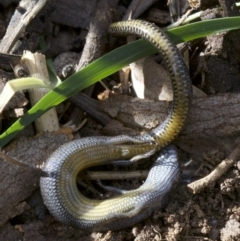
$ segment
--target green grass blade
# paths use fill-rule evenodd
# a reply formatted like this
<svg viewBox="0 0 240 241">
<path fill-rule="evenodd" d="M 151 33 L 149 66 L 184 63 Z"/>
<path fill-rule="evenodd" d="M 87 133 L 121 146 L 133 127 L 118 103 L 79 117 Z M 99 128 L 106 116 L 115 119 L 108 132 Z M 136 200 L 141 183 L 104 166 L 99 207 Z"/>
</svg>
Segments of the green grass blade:
<svg viewBox="0 0 240 241">
<path fill-rule="evenodd" d="M 144 40 L 139 40 L 121 47 L 105 55 L 92 63 L 77 73 L 73 75 L 66 80 L 47 94 L 21 118 L 14 123 L 9 129 L 0 136 L 0 147 L 4 146 L 26 126 L 36 119 L 38 117 L 51 108 L 59 104 L 71 96 L 102 79 L 114 73 L 125 66 L 146 56 L 156 53 L 156 48 Z M 200 37 L 204 37 L 212 33 L 228 30 L 240 28 L 240 17 L 228 18 L 211 20 L 195 23 L 169 30 L 166 32 L 175 44 L 185 41 L 189 41 Z"/>
<path fill-rule="evenodd" d="M 90 64 L 86 67 L 77 73 L 73 75 L 66 80 L 57 87 L 49 92 L 35 105 L 22 117 L 15 122 L 10 128 L 0 136 L 0 146 L 1 148 L 5 145 L 15 136 L 23 129 L 29 124 L 48 110 L 53 107 L 59 104 L 74 94 L 95 83 L 100 79 L 102 79 L 108 76 L 117 71 L 128 64 L 144 56 L 147 56 L 148 53 L 153 53 L 157 50 L 151 45 L 147 45 L 146 48 L 142 49 L 142 41 L 137 41 L 136 43 L 132 43 L 127 46 L 128 56 L 124 50 L 126 46 L 117 49 L 105 55 L 99 59 Z"/>
<path fill-rule="evenodd" d="M 177 28 L 171 29 L 170 28 L 167 32 L 172 41 L 176 44 L 181 42 L 185 42 L 193 40 L 198 38 L 205 37 L 211 34 L 217 33 L 223 31 L 231 30 L 240 28 L 240 17 L 228 17 L 230 18 L 226 18 L 207 20 L 186 25 Z"/>
</svg>

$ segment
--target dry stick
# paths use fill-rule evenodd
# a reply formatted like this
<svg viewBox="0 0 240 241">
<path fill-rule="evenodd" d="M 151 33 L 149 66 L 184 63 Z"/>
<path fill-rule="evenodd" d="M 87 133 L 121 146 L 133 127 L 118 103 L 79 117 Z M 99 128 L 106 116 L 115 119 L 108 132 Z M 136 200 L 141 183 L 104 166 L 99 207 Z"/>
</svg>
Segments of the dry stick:
<svg viewBox="0 0 240 241">
<path fill-rule="evenodd" d="M 134 178 L 143 179 L 147 177 L 149 171 L 145 170 L 141 171 L 140 170 L 138 171 L 133 171 L 129 172 L 115 171 L 107 172 L 109 171 L 102 172 L 98 171 L 92 172 L 90 171 L 85 174 L 80 175 L 78 178 L 78 182 L 81 182 L 81 180 L 97 180 L 99 179 L 104 180 L 108 180 L 127 179 Z M 33 166 L 10 157 L 0 150 L 0 157 L 1 157 L 6 161 L 12 165 L 29 170 L 36 171 L 42 176 L 46 175 L 42 169 L 38 167 Z"/>
<path fill-rule="evenodd" d="M 107 34 L 108 32 L 108 28 L 112 21 L 119 0 L 100 0 L 98 4 L 97 5 L 95 14 L 93 19 L 90 25 L 89 31 L 86 38 L 86 44 L 85 44 L 81 58 L 77 67 L 77 70 L 80 70 L 91 62 L 100 57 L 101 57 L 106 50 L 106 45 L 108 42 Z"/>
<path fill-rule="evenodd" d="M 239 124 L 240 126 L 240 112 L 239 108 L 240 102 L 240 93 L 226 93 L 225 94 L 221 94 L 193 99 L 186 124 L 180 135 L 180 139 L 184 142 L 188 139 L 194 142 L 200 139 L 210 139 L 214 140 L 218 138 L 226 137 L 230 138 L 233 136 L 240 135 Z M 98 110 L 102 109 L 102 111 L 108 114 L 113 118 L 120 121 L 125 126 L 131 127 L 135 129 L 144 128 L 154 128 L 165 119 L 168 111 L 169 102 L 146 100 L 139 100 L 139 99 L 127 96 L 119 96 L 111 95 L 110 99 L 97 103 L 100 105 Z M 111 129 L 106 127 L 106 131 L 111 133 Z M 122 133 L 122 129 L 116 129 L 117 132 Z M 136 134 L 140 134 L 137 131 Z"/>
<path fill-rule="evenodd" d="M 194 9 L 192 8 L 188 10 L 182 17 L 172 24 L 165 28 L 166 29 L 168 29 L 180 26 L 187 18 L 192 13 Z"/>
<path fill-rule="evenodd" d="M 34 0 L 30 1 L 26 0 L 22 0 L 19 4 L 19 8 L 17 9 L 12 17 L 10 22 L 6 33 L 0 44 L 0 52 L 3 53 L 9 53 L 16 42 L 22 33 L 23 33 L 27 26 L 30 22 L 38 13 L 43 7 L 45 5 L 46 1 L 47 0 Z M 19 11 L 19 9 L 23 9 L 25 11 Z"/>
<path fill-rule="evenodd" d="M 33 166 L 22 162 L 14 159 L 7 155 L 1 151 L 0 152 L 0 157 L 1 157 L 6 161 L 12 165 L 20 167 L 20 168 L 24 168 L 24 169 L 36 171 L 41 173 L 41 169 L 37 167 L 35 167 Z"/>
<path fill-rule="evenodd" d="M 222 175 L 226 173 L 240 157 L 240 150 L 239 146 L 240 142 L 240 139 L 238 138 L 235 143 L 235 146 L 233 150 L 229 156 L 224 160 L 209 174 L 203 178 L 200 179 L 188 185 L 189 191 L 194 194 L 198 193 L 203 189 L 208 186 L 212 183 L 219 179 Z"/>
<path fill-rule="evenodd" d="M 76 105 L 86 112 L 89 115 L 99 122 L 100 124 L 104 126 L 108 124 L 111 120 L 111 118 L 107 115 L 102 112 L 100 108 L 99 110 L 99 103 L 95 100 L 89 97 L 85 94 L 81 92 L 71 97 L 71 101 Z"/>
<path fill-rule="evenodd" d="M 14 66 L 20 63 L 21 59 L 21 56 L 20 55 L 6 54 L 0 52 L 0 69 L 3 70 L 12 70 L 12 66 Z M 1 43 L 0 45 L 1 47 Z"/>
<path fill-rule="evenodd" d="M 108 32 L 108 28 L 112 21 L 119 0 L 100 0 L 97 5 L 94 17 L 90 25 L 90 28 L 86 38 L 86 44 L 85 44 L 81 58 L 77 67 L 77 71 L 81 69 L 91 62 L 102 56 L 106 50 L 106 45 L 108 42 L 107 34 Z M 94 85 L 92 85 L 83 92 L 91 96 Z M 79 118 L 83 115 L 82 111 L 78 113 Z"/>
<path fill-rule="evenodd" d="M 51 86 L 53 86 L 52 85 L 49 79 L 49 76 L 46 63 L 45 55 L 44 55 L 40 53 L 36 53 L 34 54 L 29 51 L 24 51 L 22 58 L 22 64 L 23 62 L 26 66 L 29 72 L 30 76 L 38 78 L 42 80 L 46 85 Z M 35 120 L 35 124 L 37 131 L 37 132 L 46 131 L 57 131 L 59 128 L 59 123 L 57 113 L 55 108 L 51 108 L 51 109 Z M 49 92 L 49 90 L 45 88 L 34 88 L 28 90 L 31 104 L 33 106 L 44 96 Z"/>
<path fill-rule="evenodd" d="M 94 180 L 99 180 L 97 179 L 104 180 L 109 180 L 126 179 L 130 179 L 134 178 L 141 179 L 145 179 L 147 176 L 149 171 L 147 170 L 137 170 L 135 171 L 131 171 L 127 172 L 123 171 L 89 171 L 85 173 L 87 174 L 83 174 L 78 177 L 78 179 L 83 180 L 81 179 Z"/>
</svg>

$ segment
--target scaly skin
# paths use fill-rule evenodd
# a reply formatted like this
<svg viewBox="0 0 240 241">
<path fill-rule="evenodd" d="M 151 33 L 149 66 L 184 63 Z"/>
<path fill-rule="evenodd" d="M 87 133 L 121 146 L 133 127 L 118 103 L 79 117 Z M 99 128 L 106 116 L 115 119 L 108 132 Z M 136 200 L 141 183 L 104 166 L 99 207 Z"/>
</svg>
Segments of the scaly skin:
<svg viewBox="0 0 240 241">
<path fill-rule="evenodd" d="M 131 225 L 147 217 L 152 213 L 154 209 L 162 207 L 165 199 L 168 194 L 177 180 L 179 175 L 179 169 L 176 150 L 173 146 L 167 147 L 161 154 L 151 169 L 146 181 L 141 187 L 111 199 L 105 200 L 94 200 L 87 198 L 80 193 L 76 184 L 76 178 L 78 173 L 88 167 L 110 163 L 113 160 L 119 160 L 138 159 L 147 153 L 148 156 L 168 145 L 179 133 L 183 126 L 186 119 L 191 97 L 191 83 L 188 71 L 185 65 L 181 55 L 177 49 L 163 32 L 153 24 L 139 20 L 130 20 L 111 24 L 109 31 L 115 34 L 135 34 L 144 38 L 156 47 L 162 55 L 170 74 L 172 82 L 174 98 L 172 109 L 164 122 L 150 132 L 142 136 L 131 137 L 127 136 L 105 137 L 102 136 L 85 138 L 67 143 L 54 152 L 47 161 L 43 170 L 46 175 L 40 179 L 41 190 L 44 202 L 53 216 L 61 222 L 86 231 L 103 231 L 120 229 Z"/>
<path fill-rule="evenodd" d="M 190 78 L 188 70 L 180 53 L 176 46 L 172 44 L 167 35 L 159 28 L 155 25 L 151 23 L 140 20 L 129 20 L 131 21 L 126 21 L 114 23 L 110 26 L 110 32 L 116 35 L 125 34 L 134 34 L 139 36 L 145 39 L 154 45 L 160 52 L 167 67 L 171 78 L 173 90 L 173 106 L 166 119 L 163 123 L 149 133 L 158 143 L 159 147 L 161 148 L 172 142 L 180 132 L 185 122 L 187 115 L 190 101 L 192 93 L 192 87 Z"/>
</svg>

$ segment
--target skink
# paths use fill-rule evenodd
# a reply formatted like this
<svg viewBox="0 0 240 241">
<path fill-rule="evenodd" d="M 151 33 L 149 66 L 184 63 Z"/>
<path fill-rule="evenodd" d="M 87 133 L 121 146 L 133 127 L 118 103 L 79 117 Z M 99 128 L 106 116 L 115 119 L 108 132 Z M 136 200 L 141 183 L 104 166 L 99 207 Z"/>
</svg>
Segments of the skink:
<svg viewBox="0 0 240 241">
<path fill-rule="evenodd" d="M 168 69 L 172 80 L 174 100 L 172 109 L 163 123 L 150 132 L 140 136 L 94 137 L 85 138 L 67 143 L 54 152 L 47 161 L 43 169 L 46 175 L 41 177 L 40 184 L 42 194 L 44 202 L 52 215 L 61 222 L 86 231 L 94 231 L 114 230 L 129 226 L 149 216 L 156 207 L 162 207 L 164 199 L 171 189 L 179 174 L 176 151 L 172 146 L 165 149 L 152 167 L 145 183 L 139 188 L 114 198 L 106 200 L 96 200 L 90 199 L 82 195 L 77 188 L 76 179 L 79 172 L 88 167 L 110 163 L 113 160 L 136 160 L 150 155 L 168 145 L 178 134 L 182 128 L 186 118 L 191 97 L 191 83 L 188 71 L 185 65 L 181 55 L 177 49 L 163 32 L 153 24 L 139 20 L 130 20 L 128 21 L 115 23 L 110 26 L 110 32 L 117 34 L 135 34 L 144 38 L 155 46 L 161 53 Z"/>
<path fill-rule="evenodd" d="M 49 210 L 56 219 L 73 227 L 79 228 L 85 231 L 103 231 L 120 229 L 136 223 L 149 216 L 156 207 L 161 208 L 164 204 L 167 195 L 179 177 L 179 169 L 176 150 L 173 145 L 162 151 L 157 160 L 152 167 L 144 184 L 137 189 L 125 193 L 117 197 L 106 200 L 95 200 L 87 198 L 81 194 L 73 180 L 76 180 L 77 174 L 82 170 L 90 166 L 107 163 L 114 158 L 122 158 L 128 146 L 103 145 L 108 139 L 100 137 L 101 138 L 86 138 L 68 143 L 55 152 L 50 158 L 44 170 L 48 172 L 49 176 L 41 179 L 41 188 L 44 201 Z M 126 155 L 127 159 L 132 155 Z M 71 155 L 69 157 L 69 151 L 71 151 Z M 103 162 L 101 157 L 105 157 Z M 139 147 L 136 147 L 137 153 Z"/>
</svg>

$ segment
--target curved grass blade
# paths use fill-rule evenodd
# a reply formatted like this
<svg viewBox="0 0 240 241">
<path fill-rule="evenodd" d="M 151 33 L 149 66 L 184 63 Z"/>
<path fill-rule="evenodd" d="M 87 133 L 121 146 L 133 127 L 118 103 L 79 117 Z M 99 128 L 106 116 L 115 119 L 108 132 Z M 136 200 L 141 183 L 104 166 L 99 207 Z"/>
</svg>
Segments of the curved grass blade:
<svg viewBox="0 0 240 241">
<path fill-rule="evenodd" d="M 86 67 L 66 80 L 47 94 L 21 118 L 14 123 L 11 127 L 0 136 L 0 149 L 4 146 L 25 127 L 49 109 L 59 104 L 71 96 L 102 79 L 114 73 L 129 64 L 149 55 L 156 53 L 156 49 L 146 41 L 142 39 L 121 47 L 107 54 L 90 64 Z M 206 36 L 213 33 L 240 28 L 240 17 L 233 17 L 229 18 L 226 18 L 202 21 L 203 22 L 194 23 L 166 31 L 173 43 L 177 44 L 183 42 Z"/>
<path fill-rule="evenodd" d="M 199 38 L 205 37 L 211 34 L 219 33 L 219 32 L 236 29 L 240 28 L 240 17 L 228 17 L 230 18 L 226 18 L 207 20 L 186 25 L 171 29 L 168 30 L 167 33 L 171 39 L 174 43 L 186 42 Z"/>
</svg>

